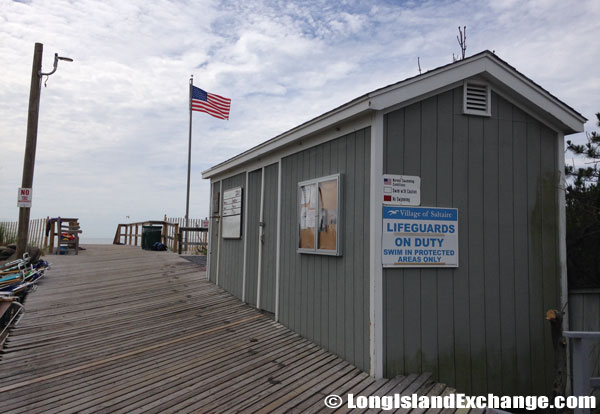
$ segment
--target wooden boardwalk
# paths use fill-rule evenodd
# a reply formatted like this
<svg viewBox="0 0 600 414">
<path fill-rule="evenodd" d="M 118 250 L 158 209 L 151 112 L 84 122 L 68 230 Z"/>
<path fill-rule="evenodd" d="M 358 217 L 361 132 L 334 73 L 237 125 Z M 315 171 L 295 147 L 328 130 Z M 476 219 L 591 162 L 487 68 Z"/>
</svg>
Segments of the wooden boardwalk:
<svg viewBox="0 0 600 414">
<path fill-rule="evenodd" d="M 26 314 L 17 327 L 13 329 L 0 356 L 0 410 L 4 413 L 84 413 L 99 412 L 122 413 L 234 413 L 301 413 L 334 412 L 324 406 L 323 398 L 330 394 L 380 395 L 416 393 L 438 395 L 454 391 L 431 381 L 428 374 L 400 377 L 390 380 L 375 380 L 340 358 L 327 352 L 243 303 L 208 281 L 200 267 L 172 253 L 143 251 L 139 248 L 125 246 L 95 245 L 75 256 L 47 256 L 53 265 L 35 292 L 30 293 L 26 300 Z M 349 412 L 344 406 L 336 412 Z"/>
</svg>

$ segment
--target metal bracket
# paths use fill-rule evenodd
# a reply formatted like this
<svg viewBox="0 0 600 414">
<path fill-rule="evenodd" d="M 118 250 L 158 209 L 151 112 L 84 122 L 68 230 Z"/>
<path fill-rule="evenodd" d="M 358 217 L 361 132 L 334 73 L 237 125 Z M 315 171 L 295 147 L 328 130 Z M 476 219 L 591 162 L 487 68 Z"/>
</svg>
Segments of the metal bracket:
<svg viewBox="0 0 600 414">
<path fill-rule="evenodd" d="M 54 57 L 53 70 L 50 72 L 46 73 L 42 73 L 40 69 L 38 76 L 41 78 L 46 75 L 46 81 L 44 82 L 44 86 L 48 86 L 46 84 L 49 77 L 51 75 L 55 73 L 57 69 L 58 61 L 61 60 L 71 62 L 73 62 L 73 59 L 66 57 L 62 57 L 55 53 Z"/>
</svg>

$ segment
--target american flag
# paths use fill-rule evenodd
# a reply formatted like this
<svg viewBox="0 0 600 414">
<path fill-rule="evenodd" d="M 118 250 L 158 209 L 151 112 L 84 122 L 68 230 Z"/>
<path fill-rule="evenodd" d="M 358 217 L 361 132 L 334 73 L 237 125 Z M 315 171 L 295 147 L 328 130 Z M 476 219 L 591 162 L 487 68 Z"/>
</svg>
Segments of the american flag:
<svg viewBox="0 0 600 414">
<path fill-rule="evenodd" d="M 192 85 L 192 94 L 191 109 L 194 111 L 204 112 L 216 118 L 227 120 L 229 119 L 230 105 L 231 99 L 214 94 L 209 93 Z"/>
<path fill-rule="evenodd" d="M 389 178 L 384 178 L 384 185 L 390 185 L 391 183 L 391 179 Z"/>
</svg>

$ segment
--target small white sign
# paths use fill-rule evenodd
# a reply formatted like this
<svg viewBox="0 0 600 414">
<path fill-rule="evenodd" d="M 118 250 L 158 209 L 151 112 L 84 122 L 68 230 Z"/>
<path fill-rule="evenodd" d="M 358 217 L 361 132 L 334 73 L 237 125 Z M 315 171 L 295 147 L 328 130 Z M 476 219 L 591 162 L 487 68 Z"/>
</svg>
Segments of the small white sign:
<svg viewBox="0 0 600 414">
<path fill-rule="evenodd" d="M 383 215 L 382 260 L 383 267 L 458 267 L 459 262 L 458 253 L 458 210 L 453 208 L 421 207 L 401 207 L 383 206 Z"/>
<path fill-rule="evenodd" d="M 235 187 L 237 188 L 230 189 L 223 192 L 223 203 L 222 214 L 223 218 L 222 223 L 222 238 L 226 239 L 237 238 L 241 238 L 241 224 L 242 202 L 242 187 Z"/>
<path fill-rule="evenodd" d="M 201 221 L 201 227 L 206 228 L 210 227 L 209 226 L 209 220 L 206 219 Z"/>
<path fill-rule="evenodd" d="M 416 206 L 420 205 L 420 195 L 421 179 L 417 176 L 397 175 L 385 174 L 383 177 L 383 204 L 390 205 L 409 205 Z"/>
<path fill-rule="evenodd" d="M 224 217 L 228 216 L 237 215 L 241 215 L 242 199 L 242 191 L 241 186 L 233 189 L 228 190 L 223 192 L 223 213 L 222 213 Z"/>
<path fill-rule="evenodd" d="M 32 189 L 30 188 L 19 188 L 18 191 L 18 198 L 17 207 L 22 208 L 20 207 L 31 208 L 32 202 Z"/>
</svg>

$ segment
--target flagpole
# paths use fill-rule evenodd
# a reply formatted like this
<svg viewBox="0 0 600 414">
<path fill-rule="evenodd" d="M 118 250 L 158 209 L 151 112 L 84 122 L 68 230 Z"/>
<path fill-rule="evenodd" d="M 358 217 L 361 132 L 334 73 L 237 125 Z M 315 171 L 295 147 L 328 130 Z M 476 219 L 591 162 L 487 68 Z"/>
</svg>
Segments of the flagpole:
<svg viewBox="0 0 600 414">
<path fill-rule="evenodd" d="M 193 73 L 190 78 L 189 85 L 189 131 L 188 154 L 188 160 L 187 183 L 186 205 L 185 222 L 185 226 L 189 228 L 189 209 L 190 187 L 191 156 L 192 132 L 192 97 L 193 77 Z M 185 235 L 185 250 L 187 251 L 188 236 L 188 232 L 186 230 Z"/>
</svg>

